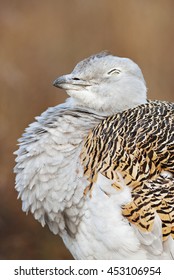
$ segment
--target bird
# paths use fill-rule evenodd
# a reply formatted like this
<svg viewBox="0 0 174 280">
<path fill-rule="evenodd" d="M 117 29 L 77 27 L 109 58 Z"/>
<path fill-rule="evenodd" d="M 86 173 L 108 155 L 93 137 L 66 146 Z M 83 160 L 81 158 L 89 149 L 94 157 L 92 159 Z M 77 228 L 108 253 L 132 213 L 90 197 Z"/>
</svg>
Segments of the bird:
<svg viewBox="0 0 174 280">
<path fill-rule="evenodd" d="M 61 237 L 65 245 L 75 259 L 88 260 L 119 260 L 174 259 L 174 102 L 147 99 L 147 86 L 140 68 L 132 59 L 115 56 L 105 50 L 84 59 L 77 64 L 70 74 L 60 76 L 53 82 L 54 86 L 65 90 L 69 97 L 64 103 L 49 108 L 39 116 L 26 129 L 19 141 L 19 148 L 15 153 L 16 157 L 14 170 L 16 174 L 15 187 L 22 202 L 22 210 L 27 213 L 31 212 L 36 220 L 40 222 L 43 227 L 47 225 L 52 233 Z"/>
</svg>

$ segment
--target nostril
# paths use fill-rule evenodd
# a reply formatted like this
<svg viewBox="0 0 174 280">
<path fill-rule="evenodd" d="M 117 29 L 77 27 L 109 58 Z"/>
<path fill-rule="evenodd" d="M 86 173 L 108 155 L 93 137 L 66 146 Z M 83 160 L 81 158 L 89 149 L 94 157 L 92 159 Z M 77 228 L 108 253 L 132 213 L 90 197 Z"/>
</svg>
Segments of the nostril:
<svg viewBox="0 0 174 280">
<path fill-rule="evenodd" d="M 72 79 L 74 80 L 80 80 L 80 79 L 76 77 L 74 78 Z"/>
</svg>

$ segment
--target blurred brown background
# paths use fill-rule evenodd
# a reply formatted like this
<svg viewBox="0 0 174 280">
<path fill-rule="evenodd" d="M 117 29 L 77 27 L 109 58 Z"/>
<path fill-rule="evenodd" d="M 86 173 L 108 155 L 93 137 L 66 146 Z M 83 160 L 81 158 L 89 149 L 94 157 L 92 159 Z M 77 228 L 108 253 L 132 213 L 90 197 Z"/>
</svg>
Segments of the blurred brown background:
<svg viewBox="0 0 174 280">
<path fill-rule="evenodd" d="M 13 173 L 14 159 L 13 153 L 17 148 L 16 143 L 26 126 L 38 115 L 48 107 L 62 102 L 66 98 L 66 94 L 52 86 L 52 81 L 59 75 L 70 72 L 76 63 L 85 57 L 102 50 L 110 50 L 114 55 L 129 57 L 139 64 L 144 74 L 149 91 L 149 98 L 174 101 L 174 57 L 173 53 L 174 47 L 174 0 L 168 0 L 87 0 L 34 0 L 26 1 L 14 0 L 0 0 L 0 80 L 1 87 L 0 98 L 0 210 L 0 259 L 67 259 L 71 257 L 60 239 L 49 232 L 47 228 L 43 228 L 30 215 L 26 216 L 21 210 L 21 202 L 16 199 L 17 195 L 14 189 L 14 177 Z"/>
</svg>

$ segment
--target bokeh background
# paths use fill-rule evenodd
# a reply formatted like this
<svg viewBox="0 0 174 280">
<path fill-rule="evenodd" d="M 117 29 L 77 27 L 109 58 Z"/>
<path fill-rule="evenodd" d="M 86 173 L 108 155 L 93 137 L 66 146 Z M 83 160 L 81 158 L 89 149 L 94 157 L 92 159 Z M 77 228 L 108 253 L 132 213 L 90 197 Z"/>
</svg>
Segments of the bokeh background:
<svg viewBox="0 0 174 280">
<path fill-rule="evenodd" d="M 174 101 L 174 14 L 174 0 L 58 0 L 32 0 L 28 1 L 12 0 L 0 0 L 0 259 L 72 259 L 71 255 L 66 249 L 59 237 L 55 236 L 49 232 L 47 228 L 42 228 L 38 222 L 30 215 L 26 216 L 21 210 L 21 202 L 16 199 L 17 195 L 14 189 L 14 177 L 13 173 L 14 159 L 13 153 L 17 148 L 16 143 L 26 126 L 34 120 L 34 116 L 38 115 L 48 107 L 63 102 L 66 97 L 64 92 L 53 87 L 51 82 L 59 75 L 70 72 L 78 61 L 101 50 L 108 50 L 114 54 L 131 58 L 138 63 L 144 74 L 148 88 L 148 95 L 150 99 L 157 99 Z"/>
</svg>

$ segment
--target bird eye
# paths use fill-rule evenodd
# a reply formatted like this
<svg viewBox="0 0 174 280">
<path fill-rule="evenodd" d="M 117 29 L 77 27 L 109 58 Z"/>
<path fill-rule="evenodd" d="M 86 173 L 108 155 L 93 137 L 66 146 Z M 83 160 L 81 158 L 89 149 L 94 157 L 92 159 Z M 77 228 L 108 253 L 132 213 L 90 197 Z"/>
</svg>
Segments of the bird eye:
<svg viewBox="0 0 174 280">
<path fill-rule="evenodd" d="M 118 69 L 114 69 L 110 70 L 107 74 L 120 74 L 122 72 Z"/>
</svg>

